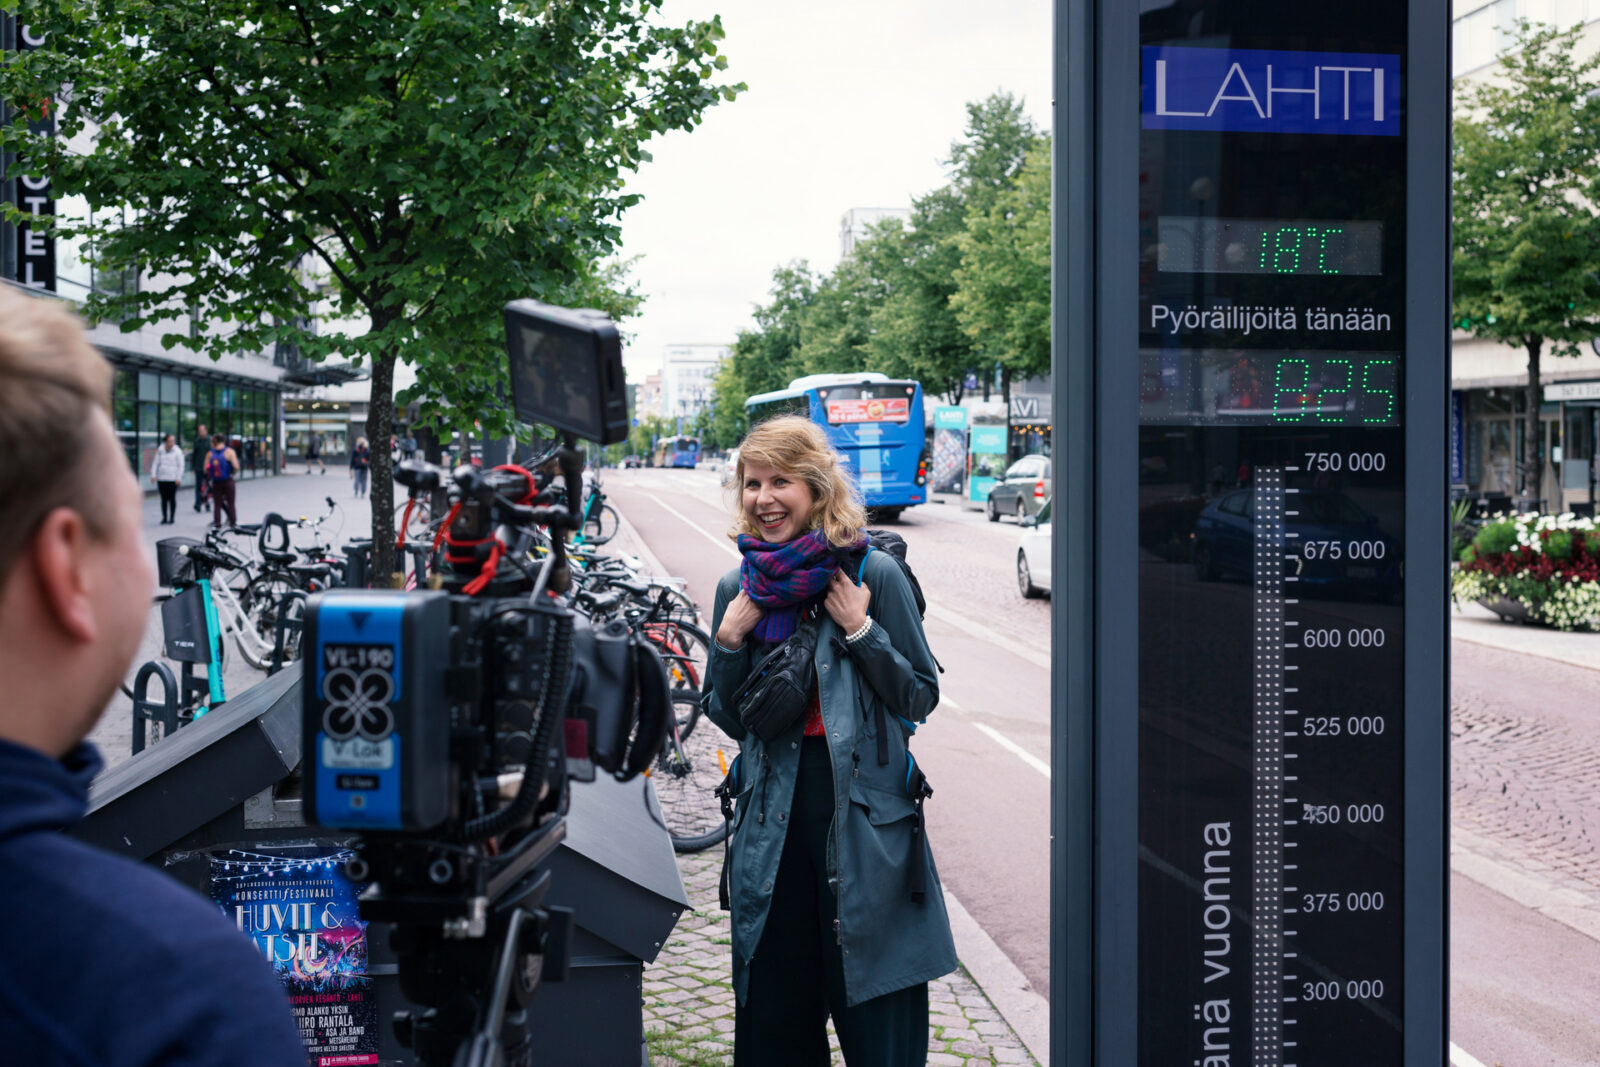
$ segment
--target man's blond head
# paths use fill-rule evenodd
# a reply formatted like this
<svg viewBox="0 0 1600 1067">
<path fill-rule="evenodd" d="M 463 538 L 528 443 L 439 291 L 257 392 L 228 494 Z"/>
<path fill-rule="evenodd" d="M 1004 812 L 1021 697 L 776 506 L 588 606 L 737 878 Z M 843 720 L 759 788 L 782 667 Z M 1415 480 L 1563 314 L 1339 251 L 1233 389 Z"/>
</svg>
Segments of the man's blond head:
<svg viewBox="0 0 1600 1067">
<path fill-rule="evenodd" d="M 80 320 L 61 302 L 28 296 L 0 284 L 0 502 L 0 584 L 4 583 L 40 520 L 54 507 L 67 505 L 80 512 L 96 537 L 104 535 L 109 521 L 92 476 L 90 419 L 109 419 L 112 370 L 108 362 L 90 345 Z"/>
</svg>

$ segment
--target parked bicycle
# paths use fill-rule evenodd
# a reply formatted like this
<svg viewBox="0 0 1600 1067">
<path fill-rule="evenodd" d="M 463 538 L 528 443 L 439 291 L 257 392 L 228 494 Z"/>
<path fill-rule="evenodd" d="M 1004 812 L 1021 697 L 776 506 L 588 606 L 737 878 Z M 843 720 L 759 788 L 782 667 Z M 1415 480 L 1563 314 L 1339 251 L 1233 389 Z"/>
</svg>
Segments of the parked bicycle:
<svg viewBox="0 0 1600 1067">
<path fill-rule="evenodd" d="M 187 538 L 169 538 L 157 543 L 158 574 L 167 590 L 154 597 L 162 612 L 164 658 L 181 665 L 176 675 L 165 661 L 157 660 L 141 665 L 121 691 L 134 702 L 133 752 L 141 751 L 147 740 L 158 740 L 226 702 L 224 674 L 226 647 L 231 642 L 250 666 L 266 671 L 298 657 L 299 629 L 296 621 L 303 616 L 305 593 L 297 590 L 276 601 L 243 598 L 222 576 L 249 571 L 250 561 L 224 547 Z M 151 693 L 152 683 L 160 683 L 161 696 Z M 204 678 L 195 675 L 196 667 L 204 667 Z"/>
<path fill-rule="evenodd" d="M 651 773 L 673 847 L 680 853 L 696 852 L 724 840 L 728 830 L 714 791 L 739 749 L 736 743 L 711 722 L 697 731 L 711 638 L 695 624 L 673 617 L 670 593 L 664 590 L 651 599 L 649 586 L 614 577 L 601 592 L 581 587 L 573 596 L 574 607 L 596 620 L 621 619 L 653 645 L 666 666 L 672 688 L 673 716 Z"/>
</svg>

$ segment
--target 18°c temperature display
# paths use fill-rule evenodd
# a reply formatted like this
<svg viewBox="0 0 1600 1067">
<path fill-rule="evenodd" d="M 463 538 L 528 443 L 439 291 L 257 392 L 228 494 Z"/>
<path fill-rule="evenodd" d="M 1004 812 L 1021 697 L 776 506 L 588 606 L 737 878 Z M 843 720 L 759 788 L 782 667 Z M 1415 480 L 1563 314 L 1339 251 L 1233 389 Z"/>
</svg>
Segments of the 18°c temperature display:
<svg viewBox="0 0 1600 1067">
<path fill-rule="evenodd" d="M 1382 222 L 1358 220 L 1329 220 L 1234 219 L 1163 215 L 1159 218 L 1157 266 L 1161 272 L 1299 275 L 1382 275 Z"/>
</svg>

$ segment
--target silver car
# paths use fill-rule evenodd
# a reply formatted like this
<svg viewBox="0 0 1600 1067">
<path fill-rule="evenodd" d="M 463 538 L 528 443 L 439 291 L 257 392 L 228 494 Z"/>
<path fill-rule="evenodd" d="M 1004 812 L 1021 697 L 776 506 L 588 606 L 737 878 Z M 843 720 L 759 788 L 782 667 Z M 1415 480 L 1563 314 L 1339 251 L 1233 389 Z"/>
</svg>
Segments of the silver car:
<svg viewBox="0 0 1600 1067">
<path fill-rule="evenodd" d="M 987 497 L 986 512 L 989 521 L 998 522 L 1002 515 L 1014 517 L 1019 523 L 1024 516 L 1038 514 L 1051 493 L 1052 466 L 1049 457 L 1039 454 L 1032 454 L 1024 457 L 1010 466 L 999 481 L 992 487 Z"/>
</svg>

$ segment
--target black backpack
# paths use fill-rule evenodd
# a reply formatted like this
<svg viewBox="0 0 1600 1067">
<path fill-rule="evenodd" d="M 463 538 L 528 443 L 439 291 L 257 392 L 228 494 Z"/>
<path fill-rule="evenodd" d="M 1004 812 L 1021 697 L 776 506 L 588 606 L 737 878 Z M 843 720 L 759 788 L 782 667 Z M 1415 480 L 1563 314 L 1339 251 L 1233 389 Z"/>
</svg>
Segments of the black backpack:
<svg viewBox="0 0 1600 1067">
<path fill-rule="evenodd" d="M 863 548 L 842 551 L 838 557 L 847 574 L 857 582 L 861 581 L 865 558 L 871 548 L 882 551 L 895 561 L 909 581 L 920 618 L 926 618 L 926 600 L 918 580 L 906 559 L 908 546 L 903 537 L 891 531 L 868 529 L 863 531 L 868 539 L 868 545 Z"/>
</svg>

